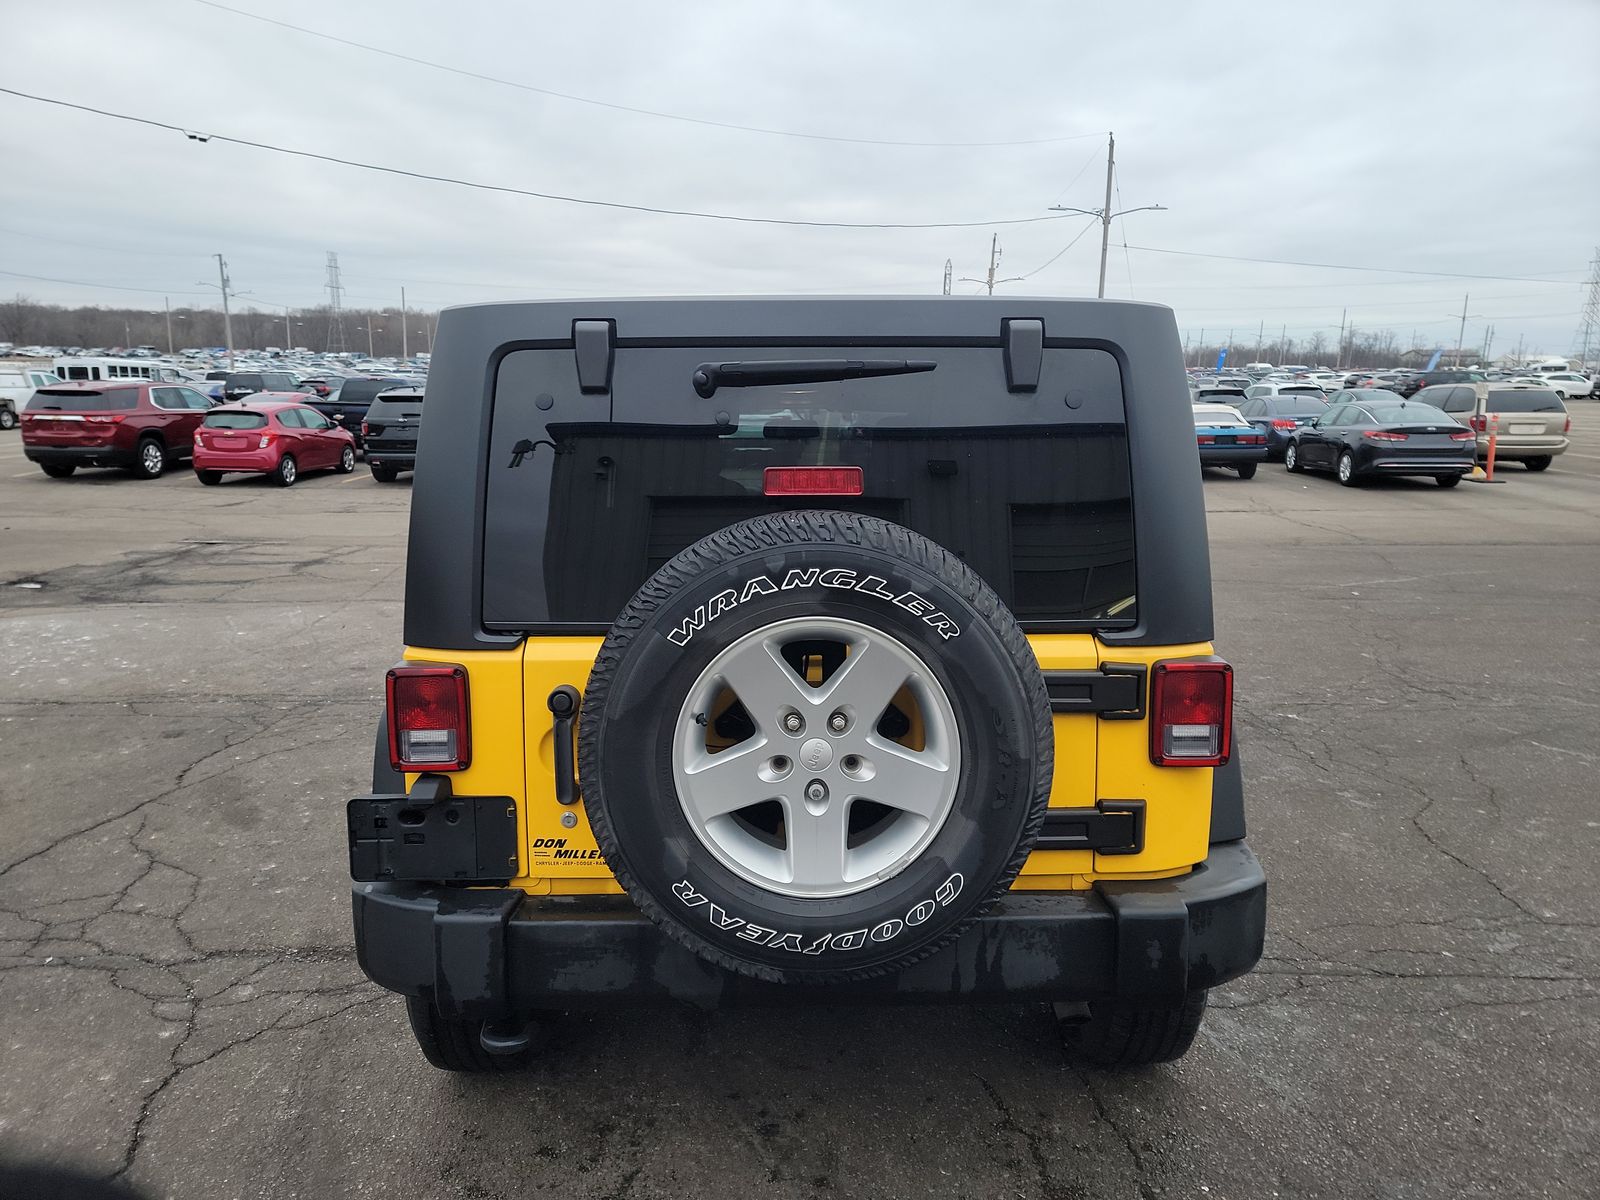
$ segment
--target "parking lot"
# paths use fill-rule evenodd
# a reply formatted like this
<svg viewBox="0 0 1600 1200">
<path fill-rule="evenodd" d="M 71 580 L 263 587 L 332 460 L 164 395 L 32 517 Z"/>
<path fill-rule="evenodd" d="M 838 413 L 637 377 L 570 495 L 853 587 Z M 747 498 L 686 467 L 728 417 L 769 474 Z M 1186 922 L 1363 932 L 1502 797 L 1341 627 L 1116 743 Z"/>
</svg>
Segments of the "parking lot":
<svg viewBox="0 0 1600 1200">
<path fill-rule="evenodd" d="M 624 1013 L 567 1017 L 534 1073 L 498 1079 L 449 1078 L 424 1064 L 405 1028 L 401 1001 L 365 982 L 351 955 L 343 801 L 365 787 L 384 670 L 398 655 L 409 485 L 328 474 L 283 491 L 254 478 L 202 489 L 186 468 L 151 483 L 100 470 L 52 481 L 24 460 L 16 433 L 0 434 L 0 810 L 0 1152 L 74 1160 L 170 1196 L 969 1196 L 973 1197 L 1592 1196 L 1600 1170 L 1600 818 L 1594 775 L 1600 756 L 1600 404 L 1573 402 L 1573 449 L 1540 476 L 1509 465 L 1492 486 L 1389 479 L 1357 490 L 1268 464 L 1253 481 L 1207 472 L 1220 652 L 1235 664 L 1252 842 L 1270 877 L 1270 934 L 1262 967 L 1218 993 L 1194 1051 L 1177 1066 L 1121 1076 L 1067 1065 L 1042 1007 Z"/>
</svg>

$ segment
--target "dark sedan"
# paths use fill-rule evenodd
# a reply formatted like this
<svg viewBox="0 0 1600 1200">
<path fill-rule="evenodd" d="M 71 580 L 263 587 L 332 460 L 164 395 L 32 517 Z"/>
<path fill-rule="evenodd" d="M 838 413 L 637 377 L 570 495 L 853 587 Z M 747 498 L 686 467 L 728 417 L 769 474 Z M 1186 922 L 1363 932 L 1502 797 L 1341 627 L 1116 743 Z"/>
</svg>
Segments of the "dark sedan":
<svg viewBox="0 0 1600 1200">
<path fill-rule="evenodd" d="M 1476 434 L 1433 406 L 1391 397 L 1386 400 L 1346 401 L 1330 405 L 1327 412 L 1293 433 L 1285 452 L 1285 466 L 1291 473 L 1311 469 L 1332 471 L 1345 486 L 1355 486 L 1365 478 L 1377 475 L 1425 476 L 1434 478 L 1441 487 L 1453 487 L 1475 466 Z"/>
<path fill-rule="evenodd" d="M 1283 393 L 1274 396 L 1259 396 L 1245 400 L 1236 406 L 1242 417 L 1265 435 L 1268 461 L 1281 461 L 1293 432 L 1329 410 L 1326 402 L 1317 396 L 1309 394 Z"/>
</svg>

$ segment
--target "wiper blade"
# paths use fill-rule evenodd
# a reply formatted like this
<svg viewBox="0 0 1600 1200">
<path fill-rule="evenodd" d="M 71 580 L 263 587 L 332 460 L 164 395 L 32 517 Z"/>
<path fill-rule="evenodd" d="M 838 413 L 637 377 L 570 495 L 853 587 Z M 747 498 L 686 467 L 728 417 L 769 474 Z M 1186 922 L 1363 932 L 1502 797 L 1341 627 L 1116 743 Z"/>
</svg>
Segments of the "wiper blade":
<svg viewBox="0 0 1600 1200">
<path fill-rule="evenodd" d="M 934 361 L 884 359 L 880 360 L 766 360 L 743 362 L 705 363 L 698 366 L 692 374 L 693 387 L 702 398 L 711 398 L 719 388 L 824 382 L 930 372 L 938 367 Z"/>
</svg>

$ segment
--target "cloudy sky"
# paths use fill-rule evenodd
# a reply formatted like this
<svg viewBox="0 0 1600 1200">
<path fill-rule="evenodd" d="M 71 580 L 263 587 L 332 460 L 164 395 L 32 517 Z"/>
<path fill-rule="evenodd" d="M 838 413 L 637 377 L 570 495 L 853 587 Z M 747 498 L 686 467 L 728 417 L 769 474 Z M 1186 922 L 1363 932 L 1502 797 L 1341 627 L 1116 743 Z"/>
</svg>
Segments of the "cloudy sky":
<svg viewBox="0 0 1600 1200">
<path fill-rule="evenodd" d="M 1393 328 L 1403 341 L 1454 346 L 1465 295 L 1469 346 L 1494 327 L 1494 349 L 1570 350 L 1600 229 L 1600 7 L 1596 0 L 1303 3 L 872 2 L 513 3 L 508 0 L 227 0 L 53 0 L 10 15 L 3 87 L 211 134 L 476 183 L 648 207 L 837 224 L 967 224 L 963 229 L 859 229 L 732 222 L 593 207 L 411 178 L 162 130 L 0 93 L 0 292 L 65 303 L 204 304 L 220 250 L 246 303 L 300 306 L 322 302 L 326 251 L 338 250 L 350 304 L 435 306 L 509 297 L 787 292 L 937 293 L 948 258 L 958 279 L 984 275 L 992 233 L 1000 235 L 1002 294 L 1093 295 L 1100 241 L 1089 217 L 1050 217 L 1050 205 L 1097 209 L 1104 200 L 1106 130 L 1117 134 L 1116 210 L 1162 204 L 1114 222 L 1106 294 L 1172 304 L 1185 334 L 1252 348 L 1259 327 L 1333 338 L 1345 309 L 1358 329 Z"/>
</svg>

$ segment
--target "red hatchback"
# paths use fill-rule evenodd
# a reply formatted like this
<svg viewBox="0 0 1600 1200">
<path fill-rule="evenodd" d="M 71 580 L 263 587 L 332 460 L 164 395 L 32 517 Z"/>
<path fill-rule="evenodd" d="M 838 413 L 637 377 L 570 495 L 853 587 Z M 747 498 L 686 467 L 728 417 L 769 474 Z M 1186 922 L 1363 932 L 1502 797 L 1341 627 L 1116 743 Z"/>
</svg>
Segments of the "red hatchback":
<svg viewBox="0 0 1600 1200">
<path fill-rule="evenodd" d="M 22 415 L 21 430 L 25 456 L 53 478 L 72 476 L 79 466 L 132 468 L 139 477 L 155 478 L 191 453 L 195 432 L 213 401 L 199 392 L 183 386 L 149 383 L 67 382 L 36 390 Z"/>
<path fill-rule="evenodd" d="M 196 476 L 206 486 L 219 483 L 225 472 L 269 473 L 280 486 L 292 486 L 303 472 L 330 468 L 346 474 L 355 471 L 355 438 L 306 404 L 310 397 L 295 393 L 274 393 L 270 400 L 263 394 L 210 410 L 194 437 L 193 460 Z"/>
</svg>

